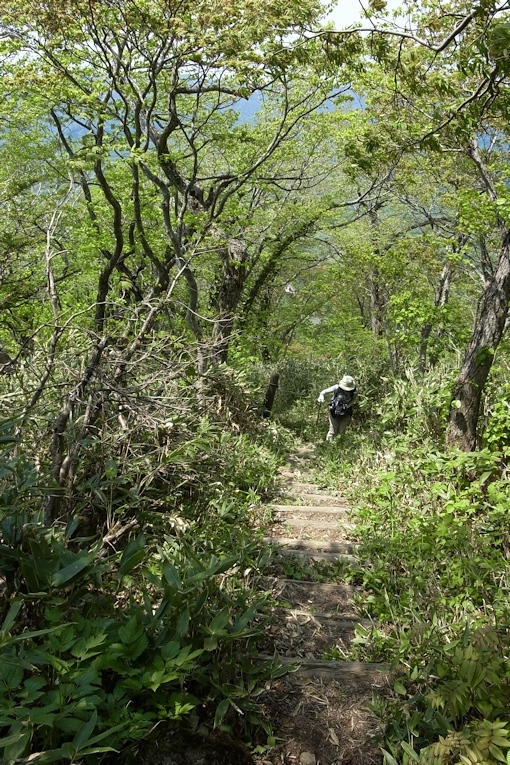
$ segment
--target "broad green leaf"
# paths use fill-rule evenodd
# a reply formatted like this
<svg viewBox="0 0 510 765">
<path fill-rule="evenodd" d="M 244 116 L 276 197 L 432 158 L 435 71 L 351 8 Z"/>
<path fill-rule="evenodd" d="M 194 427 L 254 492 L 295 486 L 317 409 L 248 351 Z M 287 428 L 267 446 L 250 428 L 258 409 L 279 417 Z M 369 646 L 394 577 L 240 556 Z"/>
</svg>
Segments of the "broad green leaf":
<svg viewBox="0 0 510 765">
<path fill-rule="evenodd" d="M 107 478 L 111 479 L 116 477 L 118 473 L 118 468 L 117 464 L 114 459 L 109 459 L 105 464 L 104 473 Z"/>
<path fill-rule="evenodd" d="M 401 746 L 404 752 L 415 762 L 420 762 L 420 760 L 419 756 L 410 745 L 406 742 L 401 741 Z"/>
<path fill-rule="evenodd" d="M 177 635 L 182 636 L 186 634 L 189 625 L 190 619 L 190 612 L 187 606 L 184 611 L 180 615 L 176 627 L 176 631 Z"/>
<path fill-rule="evenodd" d="M 180 589 L 182 586 L 182 581 L 180 577 L 176 568 L 167 560 L 165 560 L 163 566 L 163 575 L 166 580 L 170 585 L 176 589 Z"/>
<path fill-rule="evenodd" d="M 5 737 L 0 739 L 0 748 L 6 747 L 16 743 L 22 738 L 23 734 L 20 730 L 18 732 L 9 735 Z"/>
<path fill-rule="evenodd" d="M 129 619 L 127 623 L 119 628 L 118 633 L 120 639 L 124 644 L 128 644 L 135 641 L 143 632 L 143 628 L 139 625 L 135 616 L 134 616 Z"/>
<path fill-rule="evenodd" d="M 219 562 L 215 566 L 215 573 L 219 574 L 223 573 L 235 565 L 239 563 L 239 556 L 232 556 Z"/>
<path fill-rule="evenodd" d="M 71 648 L 71 654 L 81 659 L 96 655 L 101 651 L 93 651 L 91 650 L 103 645 L 107 639 L 107 635 L 104 633 L 99 633 L 87 638 L 81 638 Z"/>
<path fill-rule="evenodd" d="M 25 752 L 27 745 L 31 738 L 31 731 L 23 727 L 20 738 L 17 742 L 14 742 L 4 748 L 4 757 L 6 762 L 16 762 Z"/>
<path fill-rule="evenodd" d="M 57 588 L 70 583 L 75 577 L 89 567 L 93 560 L 93 556 L 91 553 L 82 555 L 70 564 L 54 574 L 51 582 L 53 587 Z"/>
<path fill-rule="evenodd" d="M 118 571 L 118 576 L 123 576 L 129 572 L 145 559 L 145 536 L 141 534 L 135 539 L 130 541 L 126 547 L 122 555 Z"/>
<path fill-rule="evenodd" d="M 30 548 L 32 556 L 32 564 L 36 573 L 39 583 L 39 587 L 42 589 L 50 585 L 52 570 L 52 566 L 50 560 L 50 546 L 43 540 L 39 542 L 35 540 L 30 540 Z"/>
<path fill-rule="evenodd" d="M 213 634 L 217 634 L 223 632 L 225 627 L 229 621 L 230 615 L 230 611 L 227 606 L 217 614 L 207 628 L 209 632 Z"/>
<path fill-rule="evenodd" d="M 112 747 L 107 746 L 103 747 L 97 747 L 92 745 L 88 748 L 80 751 L 81 756 L 84 757 L 90 755 L 109 752 L 118 752 L 119 750 Z"/>
<path fill-rule="evenodd" d="M 179 654 L 180 648 L 180 644 L 178 640 L 173 640 L 161 646 L 161 655 L 164 660 L 168 661 L 175 658 Z"/>
<path fill-rule="evenodd" d="M 381 751 L 383 754 L 384 758 L 384 762 L 388 765 L 398 765 L 398 763 L 394 757 L 386 750 L 382 748 L 381 747 Z"/>
<path fill-rule="evenodd" d="M 223 699 L 218 705 L 215 712 L 214 723 L 214 728 L 218 727 L 221 723 L 224 717 L 230 706 L 230 703 L 228 699 Z"/>
<path fill-rule="evenodd" d="M 15 622 L 16 617 L 23 605 L 23 600 L 14 601 L 9 609 L 2 625 L 1 632 L 5 634 L 9 633 Z"/>
<path fill-rule="evenodd" d="M 96 727 L 98 714 L 96 710 L 94 710 L 88 722 L 79 729 L 73 739 L 73 746 L 76 750 L 78 752 L 88 744 L 92 733 Z"/>
<path fill-rule="evenodd" d="M 3 691 L 13 690 L 17 689 L 21 684 L 23 680 L 24 672 L 22 668 L 13 664 L 0 663 L 0 687 L 3 687 Z"/>
<path fill-rule="evenodd" d="M 110 736 L 119 731 L 129 726 L 131 721 L 127 720 L 123 722 L 114 726 L 108 728 L 101 733 L 89 739 L 88 744 L 89 747 L 93 746 L 97 743 L 106 739 Z M 107 751 L 110 749 L 106 748 L 103 750 L 99 749 L 95 749 L 95 751 Z M 82 752 L 83 757 L 86 752 Z"/>
<path fill-rule="evenodd" d="M 27 586 L 30 592 L 34 594 L 41 592 L 44 588 L 38 577 L 34 562 L 31 556 L 22 553 L 21 557 L 20 566 Z"/>
<path fill-rule="evenodd" d="M 64 625 L 58 625 L 53 627 L 40 630 L 32 631 L 27 631 L 9 638 L 9 642 L 13 643 L 17 642 L 21 642 L 32 639 L 32 638 L 41 636 L 46 635 L 60 631 Z"/>
<path fill-rule="evenodd" d="M 247 625 L 253 618 L 258 604 L 254 601 L 249 607 L 238 619 L 235 623 L 233 627 L 233 632 L 237 632 L 243 630 Z"/>
</svg>

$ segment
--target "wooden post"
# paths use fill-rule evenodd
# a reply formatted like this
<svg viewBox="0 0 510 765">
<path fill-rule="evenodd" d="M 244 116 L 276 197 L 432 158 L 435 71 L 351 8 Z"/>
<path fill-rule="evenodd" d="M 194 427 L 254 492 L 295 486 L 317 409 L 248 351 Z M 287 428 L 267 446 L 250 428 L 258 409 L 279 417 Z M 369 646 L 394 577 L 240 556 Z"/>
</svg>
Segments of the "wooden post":
<svg viewBox="0 0 510 765">
<path fill-rule="evenodd" d="M 271 413 L 276 392 L 278 388 L 279 377 L 279 373 L 273 373 L 270 378 L 269 384 L 266 390 L 265 396 L 262 409 L 262 416 L 265 418 L 269 417 Z"/>
</svg>

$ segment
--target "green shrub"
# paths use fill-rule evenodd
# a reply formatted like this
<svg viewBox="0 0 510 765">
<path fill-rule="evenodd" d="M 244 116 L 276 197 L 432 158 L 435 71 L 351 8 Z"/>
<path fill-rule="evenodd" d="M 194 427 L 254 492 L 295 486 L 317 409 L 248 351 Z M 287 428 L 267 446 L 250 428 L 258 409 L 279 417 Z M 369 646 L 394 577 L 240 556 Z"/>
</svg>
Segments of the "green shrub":
<svg viewBox="0 0 510 765">
<path fill-rule="evenodd" d="M 0 458 L 0 573 L 5 593 L 0 640 L 0 760 L 8 765 L 30 758 L 31 762 L 85 762 L 92 765 L 142 736 L 160 719 L 179 720 L 200 704 L 217 726 L 225 728 L 242 715 L 244 725 L 267 725 L 259 714 L 256 698 L 260 684 L 287 671 L 275 661 L 263 663 L 256 659 L 258 641 L 268 620 L 265 595 L 259 596 L 250 589 L 250 573 L 265 564 L 248 523 L 240 523 L 243 510 L 235 504 L 210 505 L 206 519 L 184 522 L 180 531 L 168 532 L 156 547 L 143 533 L 130 541 L 121 554 L 109 553 L 101 537 L 95 542 L 74 536 L 79 523 L 71 517 L 66 526 L 45 527 L 42 522 L 44 496 L 48 493 L 32 463 L 5 451 Z M 253 456 L 245 465 L 247 488 L 255 480 Z M 110 468 L 109 477 L 114 480 L 118 474 Z M 244 458 L 238 451 L 236 465 Z"/>
</svg>

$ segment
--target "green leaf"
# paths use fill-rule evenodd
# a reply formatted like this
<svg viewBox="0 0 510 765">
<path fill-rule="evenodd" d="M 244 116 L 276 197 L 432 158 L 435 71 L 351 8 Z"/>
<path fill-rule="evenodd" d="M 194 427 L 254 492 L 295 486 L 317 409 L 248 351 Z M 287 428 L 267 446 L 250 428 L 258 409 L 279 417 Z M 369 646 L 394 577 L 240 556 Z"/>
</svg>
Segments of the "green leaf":
<svg viewBox="0 0 510 765">
<path fill-rule="evenodd" d="M 93 746 L 97 743 L 107 738 L 113 734 L 125 728 L 131 724 L 130 719 L 111 727 L 109 727 L 101 733 L 89 739 L 88 744 L 89 747 Z M 108 751 L 111 749 L 108 747 L 104 749 L 96 749 L 93 751 Z M 82 752 L 83 757 L 87 752 Z"/>
<path fill-rule="evenodd" d="M 398 765 L 398 763 L 394 757 L 386 750 L 382 748 L 381 749 L 382 754 L 383 752 L 384 758 L 384 762 L 388 765 Z"/>
<path fill-rule="evenodd" d="M 407 691 L 403 684 L 399 681 L 395 681 L 393 686 L 395 691 L 399 694 L 404 696 L 407 695 Z"/>
<path fill-rule="evenodd" d="M 109 752 L 118 752 L 119 750 L 109 746 L 101 747 L 92 746 L 88 748 L 81 751 L 81 756 L 84 757 L 89 755 L 94 754 Z"/>
<path fill-rule="evenodd" d="M 408 743 L 402 741 L 400 743 L 403 750 L 414 762 L 420 762 L 420 760 L 419 756 L 414 750 Z"/>
<path fill-rule="evenodd" d="M 107 639 L 107 635 L 104 633 L 99 633 L 87 638 L 81 638 L 70 649 L 72 655 L 82 660 L 96 655 L 101 652 L 91 650 L 103 645 Z"/>
<path fill-rule="evenodd" d="M 212 651 L 216 649 L 218 645 L 218 643 L 217 638 L 213 636 L 210 636 L 205 638 L 204 643 L 204 649 L 207 651 Z"/>
<path fill-rule="evenodd" d="M 29 730 L 23 729 L 19 740 L 14 743 L 14 742 L 4 748 L 4 757 L 6 762 L 16 762 L 23 755 L 30 740 L 31 736 L 31 731 Z"/>
<path fill-rule="evenodd" d="M 176 589 L 180 589 L 182 586 L 182 581 L 180 577 L 176 568 L 167 560 L 165 560 L 163 566 L 163 575 L 166 580 L 170 585 Z"/>
<path fill-rule="evenodd" d="M 29 556 L 25 554 L 22 554 L 20 564 L 21 570 L 27 586 L 31 593 L 37 593 L 41 592 L 42 588 L 35 568 L 33 559 Z"/>
<path fill-rule="evenodd" d="M 234 632 L 242 631 L 253 618 L 258 604 L 254 601 L 249 607 L 239 618 L 235 623 L 233 627 Z"/>
<path fill-rule="evenodd" d="M 118 571 L 118 575 L 121 577 L 125 575 L 143 561 L 145 556 L 145 544 L 146 540 L 144 535 L 140 534 L 136 539 L 130 541 L 126 547 L 122 555 Z"/>
<path fill-rule="evenodd" d="M 139 625 L 135 616 L 133 616 L 126 624 L 119 628 L 118 633 L 120 640 L 125 644 L 129 644 L 136 641 L 143 632 L 143 628 Z"/>
<path fill-rule="evenodd" d="M 223 699 L 218 705 L 216 709 L 214 720 L 214 728 L 218 727 L 221 723 L 225 715 L 229 708 L 230 704 L 229 699 Z"/>
<path fill-rule="evenodd" d="M 94 557 L 92 553 L 89 553 L 82 555 L 70 564 L 53 575 L 51 582 L 53 587 L 57 588 L 69 583 L 79 574 L 89 567 Z"/>
<path fill-rule="evenodd" d="M 1 632 L 4 634 L 9 633 L 13 626 L 15 622 L 16 617 L 20 610 L 23 604 L 23 600 L 16 600 L 11 606 L 6 616 L 2 625 Z"/>
<path fill-rule="evenodd" d="M 19 742 L 23 735 L 24 734 L 20 731 L 9 735 L 1 739 L 0 740 L 0 748 L 2 748 L 10 746 Z"/>
<path fill-rule="evenodd" d="M 187 632 L 190 620 L 190 612 L 188 607 L 180 614 L 176 627 L 176 631 L 177 635 L 182 636 Z"/>
<path fill-rule="evenodd" d="M 45 687 L 47 683 L 45 678 L 37 676 L 32 676 L 25 679 L 23 686 L 24 689 L 22 695 L 27 704 L 35 700 L 40 697 L 41 693 L 40 694 L 41 689 Z"/>
<path fill-rule="evenodd" d="M 28 631 L 24 632 L 19 635 L 12 636 L 8 639 L 10 643 L 21 642 L 37 637 L 61 631 L 65 625 L 58 625 L 53 627 L 40 630 L 32 631 Z"/>
<path fill-rule="evenodd" d="M 238 563 L 239 563 L 239 556 L 233 556 L 224 559 L 215 565 L 214 568 L 215 574 L 219 574 L 223 573 Z"/>
<path fill-rule="evenodd" d="M 179 653 L 180 649 L 180 643 L 176 640 L 172 640 L 162 646 L 161 651 L 161 655 L 164 660 L 167 661 L 174 659 Z"/>
<path fill-rule="evenodd" d="M 230 613 L 229 609 L 226 607 L 217 614 L 207 628 L 211 634 L 218 634 L 223 632 L 225 627 L 229 621 Z"/>
<path fill-rule="evenodd" d="M 105 476 L 110 479 L 117 477 L 118 471 L 118 467 L 116 461 L 110 458 L 105 464 L 104 473 Z"/>
<path fill-rule="evenodd" d="M 94 710 L 88 722 L 78 730 L 73 739 L 73 747 L 78 751 L 84 748 L 85 745 L 88 744 L 90 737 L 96 726 L 97 722 L 97 711 Z"/>
<path fill-rule="evenodd" d="M 32 564 L 37 576 L 39 583 L 39 588 L 45 588 L 50 585 L 51 580 L 52 568 L 50 561 L 51 552 L 48 544 L 43 541 L 40 543 L 34 540 L 30 540 L 30 548 L 32 556 Z"/>
<path fill-rule="evenodd" d="M 3 686 L 3 690 L 15 690 L 20 686 L 23 680 L 24 672 L 22 668 L 14 664 L 2 664 L 0 666 L 0 687 Z"/>
</svg>

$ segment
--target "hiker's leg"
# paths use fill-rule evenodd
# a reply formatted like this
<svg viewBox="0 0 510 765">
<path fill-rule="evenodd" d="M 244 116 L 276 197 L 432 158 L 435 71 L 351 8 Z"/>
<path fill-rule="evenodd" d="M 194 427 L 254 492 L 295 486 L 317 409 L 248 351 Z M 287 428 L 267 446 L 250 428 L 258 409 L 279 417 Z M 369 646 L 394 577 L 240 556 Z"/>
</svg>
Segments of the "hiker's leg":
<svg viewBox="0 0 510 765">
<path fill-rule="evenodd" d="M 338 426 L 336 435 L 340 435 L 341 434 L 346 430 L 350 423 L 352 418 L 352 415 L 344 415 L 343 417 L 339 418 Z"/>
<path fill-rule="evenodd" d="M 345 415 L 339 418 L 332 417 L 330 413 L 328 412 L 330 426 L 325 440 L 331 440 L 345 431 L 349 425 L 352 419 L 352 415 Z"/>
<path fill-rule="evenodd" d="M 334 418 L 328 411 L 329 423 L 329 429 L 325 440 L 331 440 L 338 434 L 339 430 L 338 430 L 340 423 L 340 418 Z"/>
</svg>

